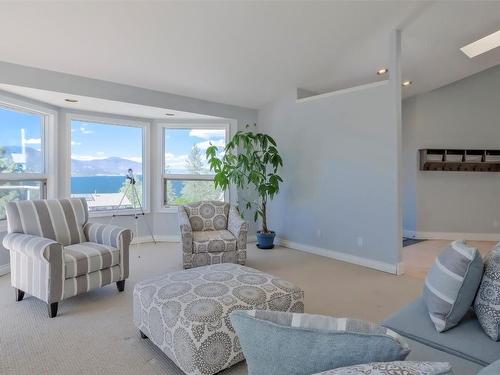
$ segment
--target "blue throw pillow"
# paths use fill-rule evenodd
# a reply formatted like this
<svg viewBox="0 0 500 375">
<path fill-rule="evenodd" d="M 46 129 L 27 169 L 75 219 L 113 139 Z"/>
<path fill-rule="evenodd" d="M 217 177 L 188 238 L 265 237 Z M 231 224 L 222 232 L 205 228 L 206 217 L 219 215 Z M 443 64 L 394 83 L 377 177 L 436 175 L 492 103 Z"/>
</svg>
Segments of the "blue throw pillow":
<svg viewBox="0 0 500 375">
<path fill-rule="evenodd" d="M 404 360 L 410 351 L 408 346 L 398 334 L 379 325 L 354 319 L 329 317 L 316 315 L 258 310 L 236 311 L 230 314 L 230 319 L 239 339 L 243 353 L 247 361 L 249 375 L 307 375 L 335 368 L 365 363 Z"/>
<path fill-rule="evenodd" d="M 438 332 L 443 332 L 457 325 L 470 308 L 473 302 L 481 280 L 483 272 L 483 261 L 479 251 L 475 248 L 468 246 L 465 241 L 461 240 L 452 242 L 436 259 L 425 280 L 423 293 L 423 297 L 428 309 L 429 316 Z"/>
</svg>

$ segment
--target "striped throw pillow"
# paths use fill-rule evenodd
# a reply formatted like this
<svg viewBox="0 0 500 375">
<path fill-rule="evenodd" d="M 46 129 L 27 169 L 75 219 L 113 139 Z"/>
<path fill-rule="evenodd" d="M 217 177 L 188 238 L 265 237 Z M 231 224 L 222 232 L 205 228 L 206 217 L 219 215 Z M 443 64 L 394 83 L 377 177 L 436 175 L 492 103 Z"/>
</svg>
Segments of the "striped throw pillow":
<svg viewBox="0 0 500 375">
<path fill-rule="evenodd" d="M 481 280 L 483 271 L 483 261 L 479 252 L 476 248 L 470 247 L 462 239 L 451 243 L 436 259 L 425 280 L 423 296 L 428 309 L 430 318 L 434 324 L 438 332 L 443 332 L 457 325 L 470 308 L 473 302 Z"/>
</svg>

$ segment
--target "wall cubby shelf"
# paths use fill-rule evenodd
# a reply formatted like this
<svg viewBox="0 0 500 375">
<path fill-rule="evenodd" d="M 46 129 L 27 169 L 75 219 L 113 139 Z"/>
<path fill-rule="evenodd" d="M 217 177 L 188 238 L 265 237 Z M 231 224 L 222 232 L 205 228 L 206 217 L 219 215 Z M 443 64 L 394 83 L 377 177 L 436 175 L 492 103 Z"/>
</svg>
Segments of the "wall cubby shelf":
<svg viewBox="0 0 500 375">
<path fill-rule="evenodd" d="M 484 149 L 419 149 L 420 159 L 420 170 L 425 171 L 456 171 L 479 172 L 500 172 L 500 150 Z"/>
</svg>

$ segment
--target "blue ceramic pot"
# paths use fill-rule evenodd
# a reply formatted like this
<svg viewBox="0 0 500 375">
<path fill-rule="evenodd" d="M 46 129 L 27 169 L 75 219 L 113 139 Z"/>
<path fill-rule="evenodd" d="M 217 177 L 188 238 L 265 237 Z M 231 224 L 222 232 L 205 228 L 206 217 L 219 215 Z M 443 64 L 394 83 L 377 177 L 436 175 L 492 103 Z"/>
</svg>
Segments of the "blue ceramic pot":
<svg viewBox="0 0 500 375">
<path fill-rule="evenodd" d="M 257 231 L 257 247 L 261 249 L 272 249 L 274 246 L 274 239 L 276 235 L 275 232 L 271 231 L 270 233 L 265 233 L 261 231 Z"/>
</svg>

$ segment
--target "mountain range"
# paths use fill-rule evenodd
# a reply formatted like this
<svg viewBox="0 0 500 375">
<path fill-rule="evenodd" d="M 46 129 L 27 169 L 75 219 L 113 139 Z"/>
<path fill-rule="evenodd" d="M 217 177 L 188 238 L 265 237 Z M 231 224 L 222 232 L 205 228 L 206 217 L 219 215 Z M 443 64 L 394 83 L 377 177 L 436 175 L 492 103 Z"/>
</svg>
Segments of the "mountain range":
<svg viewBox="0 0 500 375">
<path fill-rule="evenodd" d="M 110 158 L 101 159 L 83 160 L 71 159 L 71 166 L 72 176 L 119 175 L 126 175 L 129 168 L 133 169 L 135 175 L 142 175 L 142 164 L 134 161 L 118 157 L 108 157 Z M 41 165 L 42 161 L 41 156 L 41 152 L 31 147 L 26 147 L 26 156 L 27 154 L 26 164 L 30 170 L 42 170 Z M 22 149 L 18 146 L 6 146 L 8 147 L 3 147 L 4 157 L 11 159 L 11 153 L 20 153 Z"/>
</svg>

